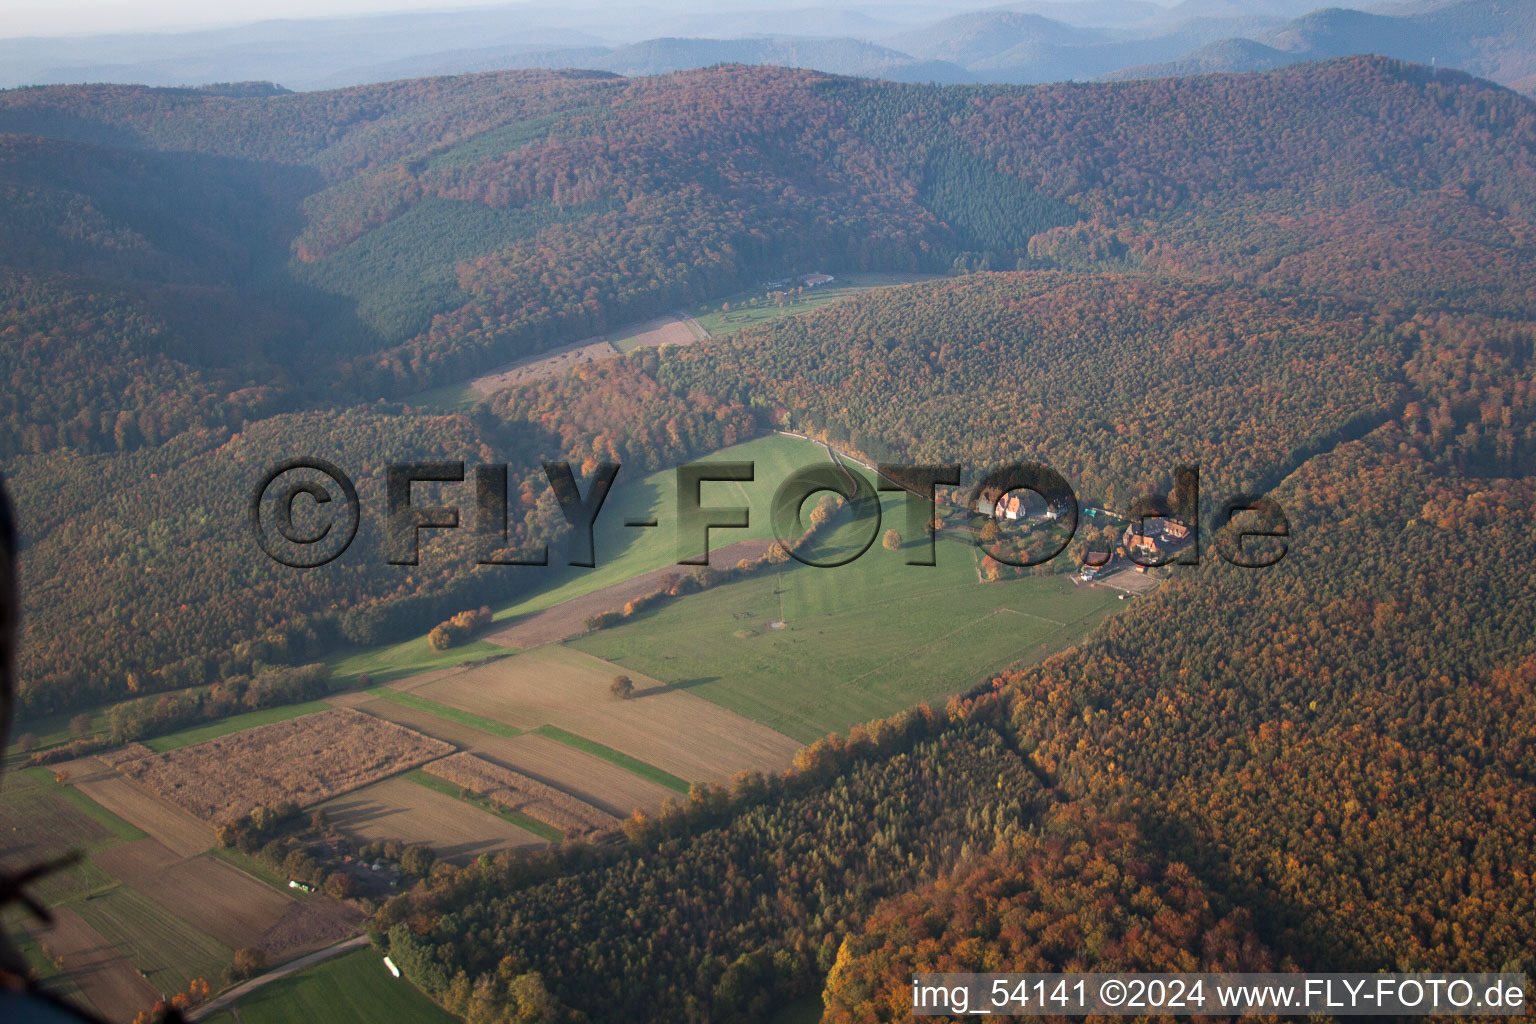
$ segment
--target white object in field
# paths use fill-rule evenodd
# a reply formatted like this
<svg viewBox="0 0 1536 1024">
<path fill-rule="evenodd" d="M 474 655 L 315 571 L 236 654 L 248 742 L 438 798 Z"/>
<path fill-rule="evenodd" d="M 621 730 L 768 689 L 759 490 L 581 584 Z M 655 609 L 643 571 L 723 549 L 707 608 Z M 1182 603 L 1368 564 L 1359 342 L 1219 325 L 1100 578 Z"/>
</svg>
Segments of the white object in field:
<svg viewBox="0 0 1536 1024">
<path fill-rule="evenodd" d="M 383 963 L 392 975 L 398 979 L 401 975 L 399 969 L 393 962 L 389 956 L 385 956 L 383 959 Z"/>
</svg>

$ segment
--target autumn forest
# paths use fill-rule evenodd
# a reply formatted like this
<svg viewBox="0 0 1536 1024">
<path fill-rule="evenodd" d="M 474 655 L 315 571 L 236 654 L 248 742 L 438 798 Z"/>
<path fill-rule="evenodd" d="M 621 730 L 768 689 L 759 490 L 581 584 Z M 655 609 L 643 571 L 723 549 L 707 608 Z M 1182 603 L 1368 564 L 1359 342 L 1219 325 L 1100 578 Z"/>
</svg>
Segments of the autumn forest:
<svg viewBox="0 0 1536 1024">
<path fill-rule="evenodd" d="M 908 1020 L 905 987 L 913 971 L 1536 970 L 1536 104 L 1462 73 L 1363 56 L 1260 73 L 1097 84 L 931 87 L 735 65 L 639 79 L 581 71 L 510 71 L 292 94 L 96 85 L 0 91 L 0 455 L 22 528 L 18 727 L 116 706 L 116 742 L 225 714 L 230 692 L 252 709 L 315 699 L 326 682 L 301 666 L 438 629 L 448 647 L 539 578 L 475 564 L 467 536 L 425 540 L 420 565 L 389 566 L 381 522 L 387 463 L 438 459 L 510 464 L 508 550 L 559 540 L 568 529 L 541 462 L 653 472 L 782 429 L 873 462 L 1050 465 L 1071 481 L 1081 503 L 1121 512 L 1200 465 L 1205 556 L 1040 663 L 947 682 L 959 696 L 816 741 L 784 772 L 704 785 L 624 824 L 622 840 L 442 863 L 380 905 L 365 925 L 374 942 L 429 997 L 466 1021 L 761 1021 L 808 1000 L 827 1024 Z M 812 271 L 928 275 L 689 345 L 637 349 L 446 408 L 430 396 L 515 360 Z M 306 453 L 352 469 L 366 513 L 357 544 L 325 571 L 294 573 L 254 553 L 244 514 L 253 483 L 270 464 Z M 1287 557 L 1265 571 L 1226 565 L 1217 502 L 1234 494 L 1271 494 L 1291 520 Z M 1068 556 L 1016 576 L 1067 575 L 1119 533 L 1084 522 Z"/>
</svg>

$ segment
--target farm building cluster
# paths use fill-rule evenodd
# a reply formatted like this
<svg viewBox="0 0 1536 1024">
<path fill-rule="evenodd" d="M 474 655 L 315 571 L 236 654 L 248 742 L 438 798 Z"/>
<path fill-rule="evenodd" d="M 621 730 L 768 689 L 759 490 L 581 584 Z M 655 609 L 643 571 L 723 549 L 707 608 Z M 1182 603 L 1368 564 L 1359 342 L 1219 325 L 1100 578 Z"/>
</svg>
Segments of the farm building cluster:
<svg viewBox="0 0 1536 1024">
<path fill-rule="evenodd" d="M 832 283 L 836 280 L 835 276 L 821 272 L 814 272 L 797 277 L 791 277 L 761 282 L 762 287 L 769 292 L 785 291 L 793 287 L 799 286 L 807 289 L 812 289 Z"/>
<path fill-rule="evenodd" d="M 1122 559 L 1130 562 L 1132 570 L 1145 573 L 1148 568 L 1166 564 L 1192 541 L 1190 528 L 1179 519 L 1171 517 L 1150 517 L 1128 524 L 1122 534 L 1119 546 L 1113 551 L 1088 552 L 1079 573 L 1081 579 L 1089 581 L 1102 578 L 1119 568 Z"/>
<path fill-rule="evenodd" d="M 1151 516 L 1129 521 L 1104 509 L 1089 506 L 1080 509 L 1081 522 L 1101 526 L 1126 523 L 1112 550 L 1090 550 L 1085 555 L 1077 576 L 1083 581 L 1101 580 L 1123 570 L 1141 573 L 1169 562 L 1193 541 L 1189 525 L 1174 516 Z M 984 489 L 975 498 L 972 509 L 975 514 L 998 521 L 1049 526 L 1071 516 L 1071 503 L 1047 501 L 1032 490 L 1021 488 L 1002 493 L 994 489 Z"/>
</svg>

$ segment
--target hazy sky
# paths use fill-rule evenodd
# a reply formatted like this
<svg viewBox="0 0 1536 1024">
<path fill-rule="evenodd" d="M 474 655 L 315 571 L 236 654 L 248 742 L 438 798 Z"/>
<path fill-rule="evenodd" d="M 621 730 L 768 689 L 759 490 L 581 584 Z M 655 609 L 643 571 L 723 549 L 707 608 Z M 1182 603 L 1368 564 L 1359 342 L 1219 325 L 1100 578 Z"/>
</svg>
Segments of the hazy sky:
<svg viewBox="0 0 1536 1024">
<path fill-rule="evenodd" d="M 462 9 L 478 6 L 512 6 L 507 0 L 348 0 L 193 0 L 0 0 L 0 36 L 87 34 L 106 32 L 169 30 L 249 23 L 268 19 L 373 13 L 399 10 Z"/>
</svg>

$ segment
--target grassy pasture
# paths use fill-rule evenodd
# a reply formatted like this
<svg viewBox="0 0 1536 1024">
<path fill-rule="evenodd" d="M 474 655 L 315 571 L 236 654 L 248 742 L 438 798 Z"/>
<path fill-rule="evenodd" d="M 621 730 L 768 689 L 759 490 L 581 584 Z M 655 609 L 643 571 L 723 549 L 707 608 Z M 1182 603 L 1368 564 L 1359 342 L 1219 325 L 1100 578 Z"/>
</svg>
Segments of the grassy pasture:
<svg viewBox="0 0 1536 1024">
<path fill-rule="evenodd" d="M 328 659 L 333 675 L 333 688 L 346 689 L 365 673 L 371 685 L 381 685 L 427 671 L 455 667 L 467 661 L 508 654 L 506 648 L 478 640 L 443 651 L 433 650 L 424 634 L 400 643 L 365 649 L 344 651 Z"/>
<path fill-rule="evenodd" d="M 315 1021 L 327 1024 L 455 1024 L 455 1019 L 404 979 L 393 978 L 381 963 L 381 957 L 372 949 L 362 949 L 295 973 L 254 991 L 236 1004 L 239 1016 L 229 1011 L 209 1019 L 212 1024 L 290 1024 L 295 1021 Z"/>
<path fill-rule="evenodd" d="M 457 382 L 440 386 L 416 393 L 405 400 L 407 404 L 439 412 L 448 413 L 466 412 L 472 409 L 483 396 L 467 383 Z"/>
<path fill-rule="evenodd" d="M 494 610 L 497 622 L 549 607 L 655 569 L 676 565 L 679 558 L 677 523 L 677 472 L 671 468 L 643 476 L 622 469 L 598 517 L 595 529 L 596 568 L 587 569 L 565 566 L 559 552 L 552 550 L 547 585 L 534 595 Z M 701 485 L 701 503 L 707 507 L 749 507 L 748 528 L 710 530 L 710 548 L 718 549 L 740 540 L 770 538 L 769 508 L 774 491 L 789 473 L 803 466 L 828 462 L 826 451 L 814 442 L 773 434 L 718 451 L 698 462 L 751 461 L 756 465 L 753 482 L 707 482 Z M 655 520 L 659 526 L 648 528 L 625 527 L 627 521 Z"/>
<path fill-rule="evenodd" d="M 542 586 L 533 593 L 493 609 L 495 623 L 503 623 L 625 581 L 647 572 L 675 565 L 678 560 L 676 471 L 668 469 L 645 475 L 622 469 L 599 515 L 595 530 L 596 568 L 567 567 L 559 551 L 551 551 L 551 565 L 542 571 Z M 711 549 L 718 549 L 736 541 L 772 537 L 768 511 L 775 489 L 790 472 L 803 466 L 827 462 L 826 451 L 814 442 L 773 434 L 721 450 L 699 461 L 754 461 L 755 480 L 747 483 L 707 482 L 701 487 L 701 502 L 707 506 L 732 507 L 749 507 L 749 528 L 711 531 Z M 328 660 L 336 687 L 346 688 L 364 674 L 376 685 L 509 652 L 508 648 L 480 640 L 439 652 L 431 649 L 424 634 L 389 646 L 340 652 Z M 625 527 L 625 522 L 655 520 L 659 526 L 651 528 Z"/>
<path fill-rule="evenodd" d="M 5 836 L 3 863 L 16 867 L 59 857 L 74 849 L 85 855 L 77 863 L 39 879 L 30 889 L 48 905 L 56 905 L 111 885 L 114 880 L 91 861 L 90 854 L 128 841 L 143 838 L 144 834 L 71 788 L 55 785 L 46 770 L 33 769 L 9 776 L 0 797 L 0 836 Z"/>
</svg>

